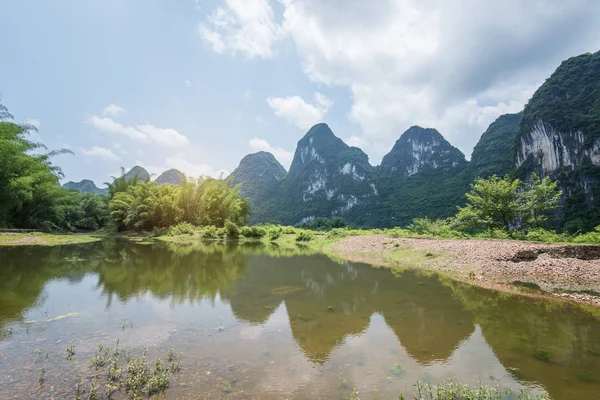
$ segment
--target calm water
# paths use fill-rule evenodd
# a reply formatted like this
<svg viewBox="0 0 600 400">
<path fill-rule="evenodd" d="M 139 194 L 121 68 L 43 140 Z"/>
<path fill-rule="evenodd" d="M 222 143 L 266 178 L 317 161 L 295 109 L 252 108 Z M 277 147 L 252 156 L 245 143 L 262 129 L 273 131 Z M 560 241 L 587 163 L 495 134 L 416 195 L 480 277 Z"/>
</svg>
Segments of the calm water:
<svg viewBox="0 0 600 400">
<path fill-rule="evenodd" d="M 134 349 L 149 348 L 150 355 L 164 355 L 170 347 L 183 352 L 184 370 L 176 377 L 166 397 L 186 399 L 349 399 L 354 387 L 362 399 L 388 399 L 413 394 L 416 380 L 435 382 L 450 378 L 474 384 L 483 383 L 547 393 L 554 399 L 591 399 L 600 397 L 600 319 L 575 306 L 500 294 L 407 271 L 396 276 L 388 270 L 351 263 L 337 263 L 322 255 L 252 245 L 196 245 L 137 244 L 111 240 L 92 244 L 46 248 L 0 248 L 0 398 L 72 398 L 76 381 L 91 376 L 89 360 L 99 344 L 111 345 L 115 338 Z M 65 362 L 65 348 L 72 340 L 77 352 L 73 362 Z M 42 368 L 46 368 L 46 384 L 39 390 L 38 377 Z M 403 371 L 392 369 L 398 362 Z"/>
</svg>

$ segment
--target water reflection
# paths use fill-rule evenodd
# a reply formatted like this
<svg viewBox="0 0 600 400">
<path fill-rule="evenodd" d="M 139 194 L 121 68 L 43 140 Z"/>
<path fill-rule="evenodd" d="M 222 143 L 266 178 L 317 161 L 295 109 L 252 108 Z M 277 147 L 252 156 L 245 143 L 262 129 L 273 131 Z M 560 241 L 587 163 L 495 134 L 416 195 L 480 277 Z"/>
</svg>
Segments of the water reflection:
<svg viewBox="0 0 600 400">
<path fill-rule="evenodd" d="M 12 372 L 27 362 L 27 349 L 10 345 L 29 342 L 22 320 L 41 319 L 77 308 L 80 318 L 47 325 L 33 344 L 67 336 L 84 338 L 100 331 L 106 338 L 120 334 L 120 321 L 126 317 L 137 324 L 130 339 L 159 347 L 176 347 L 185 351 L 188 366 L 185 379 L 208 390 L 215 399 L 224 396 L 215 377 L 227 379 L 253 398 L 276 398 L 289 393 L 296 398 L 313 398 L 320 395 L 345 396 L 354 385 L 363 391 L 361 398 L 387 398 L 409 390 L 416 379 L 437 380 L 452 377 L 476 383 L 480 380 L 516 388 L 542 386 L 555 399 L 586 398 L 600 390 L 600 317 L 579 307 L 501 294 L 408 271 L 400 275 L 358 264 L 334 262 L 325 256 L 302 248 L 288 250 L 273 246 L 224 244 L 168 245 L 163 243 L 135 244 L 121 240 L 106 241 L 75 246 L 0 249 L 0 330 L 14 332 L 0 341 L 0 389 L 15 390 Z M 182 385 L 172 390 L 184 397 L 190 387 Z M 348 387 L 340 388 L 340 373 Z M 206 368 L 220 373 L 206 375 Z"/>
</svg>

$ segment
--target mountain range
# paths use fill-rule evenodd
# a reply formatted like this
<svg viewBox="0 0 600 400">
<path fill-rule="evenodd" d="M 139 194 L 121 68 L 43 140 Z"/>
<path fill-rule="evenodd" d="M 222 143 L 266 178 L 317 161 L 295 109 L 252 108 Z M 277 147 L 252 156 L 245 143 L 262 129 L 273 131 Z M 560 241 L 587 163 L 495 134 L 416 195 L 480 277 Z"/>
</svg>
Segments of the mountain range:
<svg viewBox="0 0 600 400">
<path fill-rule="evenodd" d="M 65 188 L 71 190 L 76 190 L 83 193 L 93 193 L 101 195 L 108 195 L 108 188 L 98 188 L 92 180 L 85 179 L 78 182 L 69 181 L 62 185 Z M 177 169 L 169 169 L 160 174 L 155 181 L 160 185 L 167 184 L 181 185 L 185 180 L 185 175 Z M 136 165 L 131 169 L 123 174 L 123 177 L 127 180 L 131 179 L 136 176 L 142 181 L 151 181 L 151 175 L 145 168 Z"/>
<path fill-rule="evenodd" d="M 274 222 L 293 225 L 311 222 L 315 218 L 341 216 L 354 225 L 366 227 L 384 227 L 408 225 L 415 217 L 444 218 L 456 214 L 456 208 L 466 202 L 465 194 L 476 177 L 502 176 L 506 174 L 526 180 L 532 172 L 557 180 L 563 192 L 559 217 L 560 224 L 569 231 L 588 230 L 600 224 L 600 52 L 573 57 L 563 62 L 535 93 L 520 113 L 499 116 L 481 136 L 468 161 L 463 153 L 447 141 L 436 129 L 413 126 L 403 133 L 378 167 L 371 165 L 366 154 L 361 149 L 347 145 L 324 122 L 313 126 L 298 143 L 288 172 L 272 154 L 263 151 L 245 156 L 229 177 L 232 185 L 241 185 L 241 194 L 249 198 L 252 206 L 252 223 Z M 157 182 L 179 184 L 183 178 L 181 172 L 170 169 L 157 178 Z M 84 191 L 101 191 L 91 181 L 85 180 L 78 183 L 69 182 L 64 186 Z M 142 167 L 136 167 L 138 172 L 151 177 Z"/>
</svg>

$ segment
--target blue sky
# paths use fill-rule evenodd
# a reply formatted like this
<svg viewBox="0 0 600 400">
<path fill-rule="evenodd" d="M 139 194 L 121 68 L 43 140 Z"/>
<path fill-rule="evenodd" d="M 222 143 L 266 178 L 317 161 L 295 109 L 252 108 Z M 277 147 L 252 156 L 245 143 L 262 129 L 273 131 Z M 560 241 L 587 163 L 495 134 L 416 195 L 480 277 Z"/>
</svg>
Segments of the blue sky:
<svg viewBox="0 0 600 400">
<path fill-rule="evenodd" d="M 85 0 L 22 0 L 6 2 L 0 15 L 0 34 L 4 39 L 0 86 L 2 101 L 18 120 L 39 124 L 39 138 L 51 148 L 70 147 L 76 156 L 62 155 L 54 161 L 63 168 L 67 180 L 94 179 L 98 185 L 124 168 L 139 164 L 156 173 L 173 166 L 191 175 L 231 172 L 245 154 L 260 150 L 270 150 L 287 169 L 297 142 L 312 124 L 325 120 L 345 142 L 363 148 L 375 166 L 405 129 L 415 124 L 435 128 L 468 156 L 485 127 L 502 113 L 520 111 L 533 92 L 564 58 L 600 49 L 600 2 L 581 0 L 566 2 L 552 0 L 485 2 L 465 0 L 452 7 L 443 1 L 389 0 L 330 0 L 319 2 L 312 0 Z"/>
</svg>

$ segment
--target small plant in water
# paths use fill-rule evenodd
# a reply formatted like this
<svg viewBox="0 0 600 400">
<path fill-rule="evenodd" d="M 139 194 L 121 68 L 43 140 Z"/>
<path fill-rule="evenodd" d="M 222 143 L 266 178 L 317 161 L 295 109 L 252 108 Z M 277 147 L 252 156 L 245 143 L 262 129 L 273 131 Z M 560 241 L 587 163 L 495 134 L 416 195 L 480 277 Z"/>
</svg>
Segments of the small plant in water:
<svg viewBox="0 0 600 400">
<path fill-rule="evenodd" d="M 222 387 L 223 392 L 227 393 L 231 393 L 233 389 L 232 388 L 231 384 L 228 382 L 226 382 Z"/>
<path fill-rule="evenodd" d="M 123 332 L 126 328 L 133 328 L 133 322 L 126 319 L 124 319 L 122 323 L 122 328 Z"/>
<path fill-rule="evenodd" d="M 390 373 L 397 376 L 403 373 L 404 371 L 404 369 L 400 363 L 398 362 L 399 363 L 395 363 L 390 369 Z"/>
<path fill-rule="evenodd" d="M 552 355 L 551 351 L 543 349 L 536 349 L 532 354 L 534 358 L 547 363 L 551 362 L 552 356 Z"/>
<path fill-rule="evenodd" d="M 339 382 L 341 387 L 343 388 L 346 387 L 347 381 L 346 379 L 340 371 Z"/>
<path fill-rule="evenodd" d="M 544 394 L 534 396 L 523 391 L 516 393 L 509 389 L 502 390 L 497 387 L 492 387 L 483 385 L 473 386 L 456 383 L 451 381 L 435 385 L 428 383 L 417 381 L 417 393 L 415 397 L 421 400 L 453 400 L 462 399 L 485 400 L 506 400 L 510 399 L 529 400 L 544 400 L 548 397 Z M 405 397 L 399 397 L 402 399 Z"/>
<path fill-rule="evenodd" d="M 351 395 L 350 400 L 360 400 L 360 398 L 358 396 L 359 393 L 356 388 L 353 388 L 353 391 Z"/>
<path fill-rule="evenodd" d="M 69 361 L 71 361 L 75 355 L 75 346 L 73 342 L 71 341 L 69 345 L 66 349 L 66 353 L 67 353 L 66 359 Z"/>
<path fill-rule="evenodd" d="M 42 386 L 44 384 L 46 377 L 46 369 L 42 367 L 38 380 L 39 385 Z"/>
</svg>

